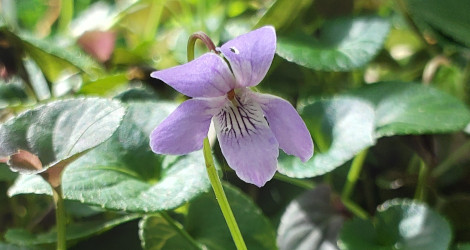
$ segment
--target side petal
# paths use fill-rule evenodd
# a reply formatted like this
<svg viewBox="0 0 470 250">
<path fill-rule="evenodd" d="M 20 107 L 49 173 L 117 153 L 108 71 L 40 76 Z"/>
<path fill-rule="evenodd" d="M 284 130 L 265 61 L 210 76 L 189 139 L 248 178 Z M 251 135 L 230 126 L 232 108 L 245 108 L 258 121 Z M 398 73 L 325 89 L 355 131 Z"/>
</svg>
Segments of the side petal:
<svg viewBox="0 0 470 250">
<path fill-rule="evenodd" d="M 254 184 L 260 187 L 273 177 L 277 168 L 277 159 L 279 152 L 279 146 L 275 137 L 264 118 L 262 111 L 258 104 L 252 101 L 241 98 L 237 98 L 238 106 L 229 101 L 214 118 L 214 122 L 217 135 L 222 152 L 229 166 L 234 169 L 239 178 L 248 183 Z"/>
<path fill-rule="evenodd" d="M 163 81 L 184 95 L 192 97 L 216 97 L 224 95 L 235 87 L 235 80 L 226 62 L 219 56 L 213 53 L 207 53 L 185 64 L 163 70 L 152 72 L 151 77 L 159 79 Z"/>
<path fill-rule="evenodd" d="M 289 102 L 281 98 L 271 95 L 250 92 L 255 96 L 253 98 L 258 100 L 263 110 L 270 127 L 276 137 L 281 149 L 286 153 L 290 155 L 294 155 L 300 158 L 304 162 L 310 159 L 313 154 L 313 142 L 310 134 L 304 122 L 295 109 Z"/>
<path fill-rule="evenodd" d="M 203 145 L 203 139 L 207 136 L 212 116 L 219 110 L 218 105 L 223 105 L 223 98 L 210 98 L 214 100 L 204 99 L 191 99 L 184 102 L 160 124 L 153 130 L 150 136 L 150 146 L 153 152 L 160 154 L 168 154 L 175 155 L 186 154 L 201 149 Z"/>
<path fill-rule="evenodd" d="M 235 38 L 222 45 L 220 49 L 229 62 L 236 79 L 239 87 L 247 87 L 257 85 L 265 76 L 272 62 L 276 48 L 276 34 L 274 28 L 271 26 L 266 26 Z"/>
</svg>

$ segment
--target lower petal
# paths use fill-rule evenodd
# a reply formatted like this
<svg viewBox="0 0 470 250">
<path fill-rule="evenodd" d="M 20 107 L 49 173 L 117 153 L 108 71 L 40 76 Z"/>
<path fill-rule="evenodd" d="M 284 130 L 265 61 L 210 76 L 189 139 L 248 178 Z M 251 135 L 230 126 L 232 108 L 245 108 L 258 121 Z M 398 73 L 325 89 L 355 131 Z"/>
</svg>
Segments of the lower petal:
<svg viewBox="0 0 470 250">
<path fill-rule="evenodd" d="M 228 103 L 221 110 L 214 118 L 214 122 L 222 152 L 231 168 L 234 169 L 239 178 L 248 183 L 254 184 L 260 187 L 273 177 L 277 168 L 277 159 L 279 152 L 279 145 L 275 137 L 264 118 L 263 113 L 258 104 L 250 100 L 242 99 L 238 99 L 238 104 Z"/>
<path fill-rule="evenodd" d="M 200 99 L 196 98 L 184 102 L 160 124 L 154 129 L 150 136 L 150 145 L 153 152 L 160 154 L 170 154 L 175 155 L 186 154 L 201 149 L 203 144 L 203 140 L 207 135 L 212 117 L 218 110 L 225 100 L 221 98 Z"/>
<path fill-rule="evenodd" d="M 304 122 L 295 109 L 288 101 L 278 97 L 270 95 L 257 93 L 252 92 L 253 98 L 259 102 L 270 127 L 279 143 L 279 146 L 285 153 L 299 157 L 304 162 L 310 159 L 313 154 L 313 142 L 310 134 Z"/>
</svg>

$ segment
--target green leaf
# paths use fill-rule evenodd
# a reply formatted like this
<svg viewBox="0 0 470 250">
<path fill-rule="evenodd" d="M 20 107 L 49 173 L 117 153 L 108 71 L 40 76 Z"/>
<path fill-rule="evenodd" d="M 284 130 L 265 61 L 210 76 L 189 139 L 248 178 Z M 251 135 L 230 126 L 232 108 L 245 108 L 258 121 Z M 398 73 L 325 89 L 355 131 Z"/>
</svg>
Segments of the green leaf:
<svg viewBox="0 0 470 250">
<path fill-rule="evenodd" d="M 62 77 L 64 73 L 69 74 L 83 72 L 92 77 L 96 77 L 101 70 L 100 66 L 89 57 L 82 52 L 75 50 L 64 48 L 57 45 L 57 42 L 38 39 L 27 33 L 21 33 L 18 37 L 23 44 L 24 50 L 36 63 L 40 68 L 49 81 L 54 82 L 58 81 Z"/>
<path fill-rule="evenodd" d="M 221 211 L 215 198 L 212 192 L 202 196 L 190 203 L 185 227 L 191 236 L 203 245 L 210 249 L 236 249 Z M 276 249 L 275 237 L 275 233 L 269 221 L 264 216 L 261 211 L 251 200 L 238 190 L 228 185 L 224 185 L 224 189 L 246 244 L 249 249 Z"/>
<path fill-rule="evenodd" d="M 120 74 L 106 76 L 102 78 L 92 81 L 85 83 L 81 89 L 80 88 L 79 94 L 88 94 L 104 96 L 112 92 L 116 92 L 116 89 L 125 87 L 123 86 L 129 82 L 129 80 L 124 72 Z"/>
<path fill-rule="evenodd" d="M 306 106 L 300 110 L 300 114 L 306 123 L 314 139 L 316 148 L 312 159 L 304 163 L 296 157 L 287 156 L 283 153 L 280 154 L 278 171 L 286 175 L 299 178 L 316 176 L 328 173 L 351 159 L 362 150 L 375 144 L 374 129 L 374 107 L 367 102 L 359 98 L 344 96 L 340 96 L 332 99 L 316 101 Z"/>
<path fill-rule="evenodd" d="M 0 157 L 8 157 L 18 153 L 18 150 L 27 151 L 35 155 L 39 158 L 41 167 L 33 169 L 20 165 L 9 165 L 14 169 L 26 173 L 37 173 L 45 171 L 48 168 L 61 162 L 74 159 L 77 156 L 98 145 L 108 139 L 116 130 L 120 123 L 125 111 L 119 102 L 105 99 L 91 98 L 78 98 L 52 102 L 27 111 L 1 125 L 0 126 Z"/>
<path fill-rule="evenodd" d="M 418 23 L 422 21 L 443 35 L 448 36 L 465 45 L 470 48 L 470 17 L 467 12 L 470 8 L 470 2 L 465 0 L 450 0 L 446 1 L 434 0 L 406 0 L 408 8 L 412 15 L 412 17 L 418 19 Z"/>
<path fill-rule="evenodd" d="M 298 198 L 291 202 L 282 216 L 280 225 L 278 229 L 277 240 L 280 249 L 322 249 L 337 249 L 337 238 L 344 221 L 344 218 L 333 205 L 330 188 L 327 186 L 318 186 L 313 190 L 307 191 Z"/>
<path fill-rule="evenodd" d="M 294 33 L 290 35 L 278 37 L 277 48 L 277 54 L 281 57 L 297 64 L 317 70 L 330 71 L 349 71 L 363 66 L 373 59 L 373 58 L 382 47 L 391 25 L 386 19 L 378 17 L 356 17 L 354 18 L 342 18 L 326 21 L 324 25 L 321 29 L 318 37 L 315 37 L 300 33 Z"/>
<path fill-rule="evenodd" d="M 384 82 L 366 87 L 352 93 L 354 95 L 366 100 L 374 105 L 376 117 L 375 122 L 377 137 L 397 135 L 441 133 L 447 133 L 462 130 L 470 121 L 470 113 L 466 106 L 459 100 L 453 96 L 433 88 L 417 84 L 401 82 Z"/>
<path fill-rule="evenodd" d="M 81 239 L 97 234 L 102 233 L 112 228 L 121 224 L 135 219 L 140 217 L 140 215 L 126 215 L 115 219 L 99 220 L 84 222 L 76 222 L 69 224 L 66 230 L 67 235 L 66 236 L 68 241 Z M 23 229 L 9 229 L 5 235 L 5 239 L 10 243 L 23 246 L 38 245 L 55 243 L 57 240 L 57 232 L 53 229 L 47 233 L 37 234 L 33 234 Z"/>
<path fill-rule="evenodd" d="M 369 249 L 373 250 L 378 249 L 421 249 L 434 250 L 448 249 L 452 237 L 450 227 L 447 221 L 437 213 L 429 208 L 425 205 L 405 200 L 393 200 L 387 202 L 380 206 L 373 220 L 364 220 L 356 218 L 345 223 L 340 234 L 340 239 L 338 243 L 341 249 Z"/>
<path fill-rule="evenodd" d="M 452 96 L 430 87 L 419 84 L 400 82 L 383 82 L 373 84 L 336 97 L 312 102 L 306 105 L 299 111 L 311 133 L 315 141 L 316 151 L 312 159 L 305 163 L 294 157 L 281 154 L 278 170 L 282 173 L 292 177 L 300 178 L 317 176 L 331 171 L 345 163 L 362 150 L 375 144 L 376 139 L 384 136 L 403 135 L 414 134 L 412 135 L 439 133 L 447 133 L 463 130 L 470 121 L 470 112 L 462 102 Z"/>
<path fill-rule="evenodd" d="M 163 156 L 154 154 L 149 147 L 149 133 L 177 106 L 172 103 L 160 102 L 133 102 L 128 104 L 127 112 L 119 128 L 109 140 L 80 158 L 69 166 L 64 172 L 62 177 L 64 198 L 101 206 L 107 209 L 144 213 L 145 212 L 156 212 L 171 209 L 180 206 L 208 189 L 210 185 L 205 168 L 202 152 L 195 152 L 186 156 Z M 44 186 L 44 182 L 40 179 L 29 176 L 19 178 L 9 191 L 9 195 L 14 195 L 22 193 L 31 193 L 50 194 L 49 190 Z"/>
<path fill-rule="evenodd" d="M 184 232 L 181 232 L 183 226 L 174 220 L 170 222 L 161 216 L 157 215 L 155 216 L 150 216 L 143 218 L 139 224 L 139 235 L 141 239 L 143 249 L 194 249 L 198 250 L 200 246 L 196 246 L 190 242 L 193 242 L 195 240 L 186 238 L 183 236 Z"/>
<path fill-rule="evenodd" d="M 0 182 L 3 181 L 9 181 L 7 182 L 13 181 L 17 178 L 18 174 L 11 171 L 6 164 L 0 163 Z"/>
<path fill-rule="evenodd" d="M 193 240 L 202 245 L 204 249 L 217 250 L 221 250 L 236 249 L 220 209 L 212 192 L 200 196 L 189 204 L 188 213 L 183 224 L 185 230 Z M 248 249 L 276 249 L 275 237 L 275 233 L 267 219 L 263 215 L 259 208 L 246 196 L 236 189 L 228 185 L 224 185 L 224 189 Z M 145 249 L 190 249 L 194 248 L 194 244 L 188 243 L 192 240 L 186 238 L 172 226 L 171 226 L 159 216 L 148 218 L 141 229 Z M 157 232 L 162 233 L 157 236 Z"/>
<path fill-rule="evenodd" d="M 257 23 L 253 28 L 258 28 L 266 25 L 270 25 L 274 26 L 278 30 L 287 27 L 292 23 L 294 19 L 293 17 L 299 16 L 300 13 L 311 5 L 313 1 L 311 0 L 292 1 L 288 0 L 276 0 L 269 8 L 266 12 Z"/>
<path fill-rule="evenodd" d="M 5 250 L 43 250 L 43 248 L 30 246 L 19 246 L 11 244 L 8 244 L 0 242 L 0 249 Z"/>
<path fill-rule="evenodd" d="M 26 101 L 28 98 L 23 88 L 20 87 L 19 79 L 17 78 L 18 81 L 12 82 L 8 84 L 7 85 L 4 81 L 0 80 L 0 109 L 6 108 L 7 107 L 11 105 L 17 105 L 21 103 Z"/>
</svg>

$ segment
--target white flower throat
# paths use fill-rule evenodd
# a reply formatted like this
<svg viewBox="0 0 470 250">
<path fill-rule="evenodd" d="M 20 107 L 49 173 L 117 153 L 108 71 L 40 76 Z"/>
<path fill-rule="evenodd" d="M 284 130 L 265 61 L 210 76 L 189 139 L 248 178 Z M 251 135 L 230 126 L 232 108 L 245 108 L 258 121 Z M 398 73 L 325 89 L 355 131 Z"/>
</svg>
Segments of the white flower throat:
<svg viewBox="0 0 470 250">
<path fill-rule="evenodd" d="M 264 128 L 268 126 L 261 108 L 260 105 L 247 95 L 245 91 L 250 91 L 248 90 L 243 90 L 236 94 L 232 89 L 227 95 L 229 101 L 221 108 L 220 112 L 216 115 L 215 124 L 221 133 L 232 139 L 240 139 L 247 136 L 255 135 L 260 128 Z"/>
</svg>

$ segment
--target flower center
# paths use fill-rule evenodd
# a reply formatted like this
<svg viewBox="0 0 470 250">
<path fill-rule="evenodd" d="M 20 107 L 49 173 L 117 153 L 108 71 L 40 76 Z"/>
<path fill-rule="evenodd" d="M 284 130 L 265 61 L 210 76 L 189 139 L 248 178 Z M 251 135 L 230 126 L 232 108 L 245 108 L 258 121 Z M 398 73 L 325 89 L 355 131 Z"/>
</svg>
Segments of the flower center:
<svg viewBox="0 0 470 250">
<path fill-rule="evenodd" d="M 235 97 L 235 90 L 233 89 L 231 90 L 227 93 L 227 96 L 230 101 L 232 101 Z"/>
<path fill-rule="evenodd" d="M 243 137 L 252 135 L 253 134 L 257 134 L 257 130 L 262 127 L 267 127 L 267 124 L 260 107 L 257 103 L 250 99 L 236 94 L 232 89 L 227 95 L 229 99 L 232 98 L 222 109 L 219 114 L 216 115 L 216 126 L 219 126 L 221 133 L 230 138 L 238 140 Z"/>
</svg>

